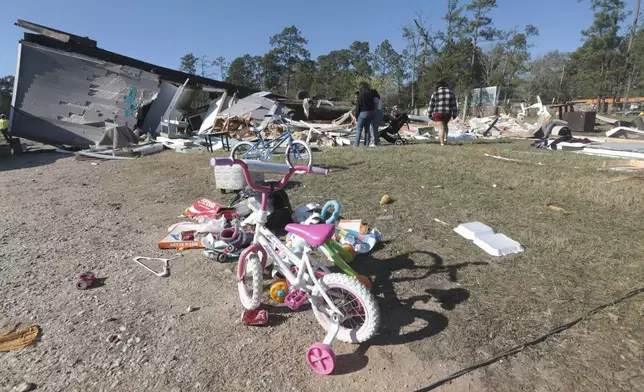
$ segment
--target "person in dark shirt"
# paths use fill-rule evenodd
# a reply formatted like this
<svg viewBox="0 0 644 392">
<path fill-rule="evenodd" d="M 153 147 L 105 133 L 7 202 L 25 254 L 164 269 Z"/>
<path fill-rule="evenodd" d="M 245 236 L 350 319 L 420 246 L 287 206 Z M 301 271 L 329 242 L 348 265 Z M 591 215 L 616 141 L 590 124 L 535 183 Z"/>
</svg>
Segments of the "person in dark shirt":
<svg viewBox="0 0 644 392">
<path fill-rule="evenodd" d="M 360 82 L 360 88 L 355 110 L 357 114 L 357 128 L 354 146 L 358 148 L 363 131 L 365 135 L 364 146 L 368 148 L 370 141 L 370 132 L 371 124 L 376 116 L 375 109 L 376 109 L 374 99 L 373 91 L 367 82 Z"/>
<path fill-rule="evenodd" d="M 371 128 L 372 128 L 373 146 L 380 146 L 379 130 L 379 126 L 382 121 L 384 116 L 383 114 L 381 97 L 376 89 L 373 89 L 372 92 L 374 96 L 375 110 L 375 116 L 372 122 Z"/>
</svg>

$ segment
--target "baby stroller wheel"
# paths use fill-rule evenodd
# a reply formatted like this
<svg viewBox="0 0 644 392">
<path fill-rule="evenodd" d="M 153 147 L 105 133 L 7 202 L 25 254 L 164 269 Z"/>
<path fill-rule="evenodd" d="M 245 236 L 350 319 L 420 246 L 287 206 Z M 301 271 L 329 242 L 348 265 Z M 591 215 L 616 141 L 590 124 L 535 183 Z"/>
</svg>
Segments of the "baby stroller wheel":
<svg viewBox="0 0 644 392">
<path fill-rule="evenodd" d="M 403 139 L 397 139 L 394 144 L 398 146 L 400 146 L 404 144 L 404 143 Z"/>
<path fill-rule="evenodd" d="M 219 263 L 223 263 L 227 261 L 227 255 L 224 253 L 219 253 L 217 256 L 217 260 Z"/>
<path fill-rule="evenodd" d="M 404 139 L 401 139 L 403 143 L 403 145 L 407 145 L 408 143 L 408 141 Z"/>
</svg>

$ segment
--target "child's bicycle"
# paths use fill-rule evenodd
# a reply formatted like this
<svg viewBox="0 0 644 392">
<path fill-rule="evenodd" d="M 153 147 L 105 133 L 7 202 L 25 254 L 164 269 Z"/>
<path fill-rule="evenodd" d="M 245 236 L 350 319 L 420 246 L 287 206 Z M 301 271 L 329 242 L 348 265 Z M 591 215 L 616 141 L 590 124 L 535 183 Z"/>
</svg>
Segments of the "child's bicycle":
<svg viewBox="0 0 644 392">
<path fill-rule="evenodd" d="M 264 169 L 271 167 L 276 170 L 272 171 L 284 175 L 280 182 L 269 185 L 256 185 L 250 175 L 249 167 L 254 165 L 253 161 L 246 162 L 230 158 L 213 158 L 210 164 L 214 166 L 225 166 L 238 165 L 242 167 L 246 180 L 251 188 L 262 193 L 261 210 L 257 213 L 255 233 L 252 245 L 242 252 L 239 258 L 237 275 L 240 298 L 245 309 L 252 310 L 260 307 L 263 285 L 263 272 L 270 256 L 279 275 L 284 276 L 286 281 L 282 289 L 286 292 L 284 300 L 285 305 L 294 310 L 309 302 L 317 320 L 327 332 L 323 342 L 314 344 L 307 350 L 306 359 L 309 366 L 319 374 L 331 374 L 335 365 L 335 355 L 330 345 L 336 338 L 347 343 L 362 343 L 373 337 L 377 331 L 380 321 L 380 312 L 375 299 L 368 289 L 356 279 L 341 273 L 328 273 L 321 263 L 311 256 L 311 252 L 331 239 L 335 231 L 335 226 L 331 224 L 308 225 L 290 224 L 286 226 L 286 230 L 297 235 L 305 240 L 307 244 L 300 259 L 280 241 L 278 237 L 265 227 L 267 219 L 267 197 L 268 193 L 282 189 L 295 172 L 305 172 L 325 175 L 328 170 L 316 167 L 304 166 L 289 167 L 282 164 L 261 164 Z"/>
<path fill-rule="evenodd" d="M 294 140 L 289 129 L 284 132 L 274 139 L 265 140 L 261 135 L 261 128 L 252 128 L 252 131 L 258 136 L 259 140 L 255 143 L 247 142 L 241 142 L 234 146 L 230 156 L 235 159 L 270 161 L 274 152 L 286 142 L 286 162 L 291 168 L 297 165 L 311 166 L 312 162 L 312 155 L 309 147 L 305 142 Z"/>
</svg>

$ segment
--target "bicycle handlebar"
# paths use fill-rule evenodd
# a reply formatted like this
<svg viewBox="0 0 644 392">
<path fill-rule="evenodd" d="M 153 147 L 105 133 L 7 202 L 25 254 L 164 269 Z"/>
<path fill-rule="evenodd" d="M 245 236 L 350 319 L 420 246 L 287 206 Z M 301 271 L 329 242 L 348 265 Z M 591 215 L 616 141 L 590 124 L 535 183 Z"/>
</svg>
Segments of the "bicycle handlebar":
<svg viewBox="0 0 644 392">
<path fill-rule="evenodd" d="M 210 162 L 211 166 L 230 166 L 237 165 L 241 167 L 245 178 L 250 188 L 263 193 L 276 191 L 282 189 L 286 184 L 292 175 L 296 172 L 302 172 L 320 175 L 326 175 L 329 169 L 318 167 L 311 167 L 299 165 L 292 167 L 285 164 L 265 163 L 263 162 L 239 160 L 231 158 L 211 158 Z M 254 182 L 250 173 L 252 171 L 260 171 L 268 173 L 283 174 L 282 180 L 276 185 L 259 185 Z"/>
</svg>

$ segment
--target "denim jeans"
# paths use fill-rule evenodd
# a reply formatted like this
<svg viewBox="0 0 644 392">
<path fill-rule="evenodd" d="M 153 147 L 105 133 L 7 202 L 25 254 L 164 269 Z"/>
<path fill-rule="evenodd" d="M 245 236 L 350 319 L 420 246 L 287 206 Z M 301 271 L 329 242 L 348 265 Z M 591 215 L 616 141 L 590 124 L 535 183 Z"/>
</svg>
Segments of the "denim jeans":
<svg viewBox="0 0 644 392">
<path fill-rule="evenodd" d="M 384 116 L 382 110 L 377 110 L 375 113 L 374 119 L 373 119 L 371 127 L 373 135 L 375 145 L 380 145 L 379 130 L 379 126 Z"/>
<path fill-rule="evenodd" d="M 360 112 L 357 118 L 357 127 L 354 146 L 359 146 L 362 133 L 364 132 L 365 135 L 364 146 L 368 147 L 370 142 L 370 136 L 371 124 L 375 116 L 375 111 L 370 111 L 368 112 Z"/>
</svg>

